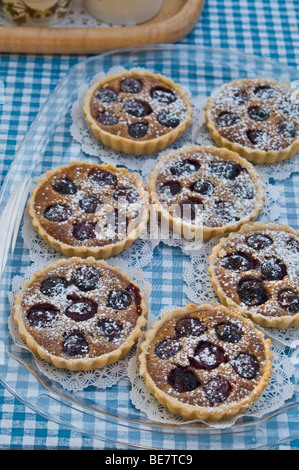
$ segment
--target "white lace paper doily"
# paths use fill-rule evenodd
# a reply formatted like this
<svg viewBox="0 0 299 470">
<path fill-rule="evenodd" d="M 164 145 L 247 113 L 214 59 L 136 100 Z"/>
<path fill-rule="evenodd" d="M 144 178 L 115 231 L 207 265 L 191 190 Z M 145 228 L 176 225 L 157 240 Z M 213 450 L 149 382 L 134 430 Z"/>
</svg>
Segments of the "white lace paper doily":
<svg viewBox="0 0 299 470">
<path fill-rule="evenodd" d="M 34 358 L 38 370 L 50 379 L 59 383 L 65 389 L 72 392 L 81 391 L 90 386 L 94 386 L 100 389 L 104 389 L 112 386 L 119 382 L 120 379 L 127 376 L 128 361 L 134 352 L 134 347 L 125 357 L 114 363 L 107 366 L 102 369 L 96 369 L 89 371 L 69 371 L 65 369 L 60 369 L 35 355 Z M 20 289 L 24 281 L 31 278 L 32 272 L 40 269 L 34 262 L 23 277 L 17 275 L 13 280 L 12 292 L 9 293 L 9 299 L 12 313 L 16 294 Z M 126 271 L 133 279 L 139 283 L 148 303 L 150 292 L 150 285 L 144 281 L 142 270 L 136 267 L 127 267 Z M 9 327 L 11 335 L 16 346 L 29 350 L 25 342 L 20 335 L 16 324 L 13 318 L 13 313 L 9 318 Z"/>
<path fill-rule="evenodd" d="M 73 105 L 71 112 L 72 119 L 71 134 L 75 141 L 81 145 L 82 152 L 92 157 L 98 158 L 105 163 L 112 163 L 115 165 L 125 166 L 132 171 L 140 171 L 143 177 L 147 177 L 155 164 L 166 151 L 155 154 L 143 156 L 127 155 L 121 153 L 117 153 L 106 147 L 96 139 L 89 129 L 84 117 L 82 110 L 82 104 L 85 93 L 91 84 L 111 73 L 119 73 L 126 69 L 120 66 L 114 66 L 107 73 L 101 72 L 95 75 L 89 84 L 83 84 L 79 89 L 77 99 Z M 185 145 L 215 145 L 205 124 L 205 108 L 207 96 L 200 96 L 193 100 L 193 115 L 191 124 L 184 133 L 179 140 L 172 144 L 171 148 L 179 148 Z M 256 168 L 266 184 L 270 180 L 282 181 L 288 178 L 293 173 L 299 172 L 299 153 L 292 158 L 276 164 L 264 165 L 257 165 Z M 191 96 L 189 91 L 185 86 L 185 91 Z M 146 70 L 139 67 L 134 67 L 140 70 Z"/>
<path fill-rule="evenodd" d="M 293 396 L 294 390 L 294 386 L 292 379 L 294 372 L 294 365 L 296 361 L 292 361 L 285 355 L 283 346 L 274 340 L 272 350 L 274 356 L 273 363 L 273 371 L 269 385 L 260 399 L 256 402 L 244 413 L 230 420 L 225 420 L 215 423 L 209 423 L 207 426 L 220 429 L 230 427 L 239 419 L 245 416 L 256 418 L 261 418 L 267 414 L 281 408 L 285 402 Z M 204 423 L 200 421 L 188 421 L 179 416 L 172 414 L 168 409 L 161 405 L 149 391 L 144 380 L 139 373 L 139 362 L 136 354 L 130 358 L 128 365 L 128 374 L 132 387 L 130 393 L 130 398 L 134 406 L 143 413 L 152 421 L 165 424 L 172 424 L 183 425 L 195 423 Z M 171 311 L 178 307 L 172 306 L 162 310 L 159 318 L 167 311 Z"/>
</svg>

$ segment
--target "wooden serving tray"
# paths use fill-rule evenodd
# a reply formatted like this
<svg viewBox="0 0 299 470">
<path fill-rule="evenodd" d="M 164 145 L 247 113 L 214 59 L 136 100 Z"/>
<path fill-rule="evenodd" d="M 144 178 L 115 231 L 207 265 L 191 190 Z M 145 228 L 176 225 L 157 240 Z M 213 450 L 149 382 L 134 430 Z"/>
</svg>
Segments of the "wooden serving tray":
<svg viewBox="0 0 299 470">
<path fill-rule="evenodd" d="M 202 11 L 205 0 L 163 0 L 162 8 L 156 17 L 151 20 L 140 25 L 129 27 L 81 27 L 46 27 L 0 26 L 0 52 L 13 53 L 62 54 L 95 54 L 114 49 L 134 46 L 176 42 L 186 36 L 194 27 Z"/>
</svg>

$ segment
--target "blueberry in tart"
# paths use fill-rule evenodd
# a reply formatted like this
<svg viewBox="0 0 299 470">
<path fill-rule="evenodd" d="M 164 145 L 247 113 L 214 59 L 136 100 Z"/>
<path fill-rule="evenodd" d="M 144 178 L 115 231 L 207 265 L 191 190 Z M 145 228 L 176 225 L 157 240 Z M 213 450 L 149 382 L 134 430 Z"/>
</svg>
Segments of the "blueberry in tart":
<svg viewBox="0 0 299 470">
<path fill-rule="evenodd" d="M 115 255 L 128 248 L 139 236 L 146 227 L 149 209 L 148 194 L 139 176 L 134 173 L 130 173 L 124 168 L 117 168 L 110 164 L 90 164 L 86 162 L 72 161 L 69 165 L 61 166 L 54 170 L 48 171 L 38 182 L 29 201 L 29 213 L 35 228 L 46 243 L 67 256 L 79 256 L 83 257 L 92 256 L 96 258 L 107 258 Z"/>
<path fill-rule="evenodd" d="M 209 272 L 211 276 L 212 283 L 222 303 L 227 306 L 239 309 L 241 313 L 247 316 L 257 324 L 267 327 L 285 328 L 299 325 L 299 232 L 286 225 L 281 225 L 273 223 L 264 224 L 259 221 L 252 224 L 245 224 L 239 231 L 221 239 L 218 245 L 214 247 L 210 260 Z"/>
<path fill-rule="evenodd" d="M 151 329 L 145 333 L 144 339 L 140 346 L 140 373 L 150 391 L 160 403 L 172 412 L 190 420 L 202 420 L 210 423 L 231 418 L 243 412 L 258 400 L 269 383 L 269 379 L 272 373 L 272 362 L 271 341 L 256 329 L 252 321 L 239 315 L 238 311 L 219 305 L 207 304 L 199 306 L 190 304 L 183 308 L 178 308 L 163 315 L 161 319 L 153 324 Z"/>
<path fill-rule="evenodd" d="M 54 263 L 49 264 L 39 271 L 35 272 L 32 278 L 24 283 L 16 298 L 14 309 L 14 317 L 21 335 L 31 351 L 57 367 L 72 370 L 90 370 L 103 367 L 116 361 L 127 354 L 142 333 L 142 329 L 146 323 L 147 309 L 144 296 L 139 287 L 128 275 L 123 273 L 117 268 L 112 268 L 104 260 L 97 260 L 91 257 L 85 259 L 74 257 L 67 259 L 61 259 Z"/>
<path fill-rule="evenodd" d="M 206 109 L 206 123 L 210 133 L 217 145 L 235 151 L 240 155 L 257 164 L 270 164 L 290 158 L 299 151 L 299 94 L 286 85 L 273 80 L 257 79 L 239 79 L 222 86 L 211 95 L 207 102 Z"/>
<path fill-rule="evenodd" d="M 95 83 L 87 90 L 83 103 L 83 110 L 86 121 L 93 135 L 106 146 L 118 151 L 139 155 L 153 153 L 161 150 L 178 139 L 190 124 L 192 113 L 192 106 L 188 95 L 179 84 L 175 83 L 170 79 L 158 74 L 154 74 L 148 71 L 132 70 L 106 76 Z"/>
<path fill-rule="evenodd" d="M 265 201 L 265 189 L 261 178 L 252 164 L 235 153 L 223 148 L 218 148 L 211 146 L 185 146 L 180 149 L 172 151 L 161 159 L 154 167 L 149 176 L 148 187 L 151 201 L 162 219 L 174 230 L 189 239 L 209 239 L 228 231 L 236 230 L 241 224 L 255 219 L 262 209 Z"/>
</svg>

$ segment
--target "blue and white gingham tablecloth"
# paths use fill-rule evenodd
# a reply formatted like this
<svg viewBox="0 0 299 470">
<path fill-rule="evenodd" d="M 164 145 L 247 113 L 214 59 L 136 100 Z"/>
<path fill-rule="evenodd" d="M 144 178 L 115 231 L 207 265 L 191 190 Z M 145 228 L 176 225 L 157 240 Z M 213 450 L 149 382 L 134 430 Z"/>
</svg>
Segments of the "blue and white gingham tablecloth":
<svg viewBox="0 0 299 470">
<path fill-rule="evenodd" d="M 180 43 L 237 50 L 271 59 L 287 65 L 299 68 L 299 0 L 206 0 L 202 15 L 194 29 Z M 5 83 L 5 103 L 0 106 L 1 125 L 0 130 L 0 183 L 2 184 L 18 147 L 41 106 L 59 82 L 68 72 L 72 66 L 85 58 L 84 56 L 43 56 L 8 54 L 1 54 L 0 59 L 0 79 Z M 0 449 L 115 449 L 114 445 L 84 436 L 68 429 L 33 412 L 21 403 L 5 388 L 0 386 Z M 274 446 L 275 449 L 299 449 L 299 415 L 296 409 L 278 416 L 271 424 L 275 429 L 277 444 L 281 439 L 283 442 Z M 290 178 L 282 182 L 285 201 L 284 206 L 288 209 L 282 215 L 287 223 L 298 229 L 299 175 L 294 173 Z M 283 440 L 291 434 L 295 437 L 291 442 Z M 158 272 L 154 275 L 158 276 L 162 273 Z"/>
</svg>

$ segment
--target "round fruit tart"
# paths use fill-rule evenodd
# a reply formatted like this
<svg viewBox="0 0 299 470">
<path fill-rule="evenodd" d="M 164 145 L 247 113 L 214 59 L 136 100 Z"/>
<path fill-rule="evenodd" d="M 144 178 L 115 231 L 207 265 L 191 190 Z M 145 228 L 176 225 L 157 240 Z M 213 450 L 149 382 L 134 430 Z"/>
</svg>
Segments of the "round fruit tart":
<svg viewBox="0 0 299 470">
<path fill-rule="evenodd" d="M 236 154 L 226 149 L 209 146 L 185 146 L 178 150 L 172 151 L 161 159 L 154 167 L 149 177 L 148 186 L 151 200 L 163 221 L 172 229 L 189 239 L 209 239 L 228 231 L 236 230 L 241 224 L 255 219 L 262 209 L 265 201 L 265 189 L 261 178 L 251 163 Z"/>
<path fill-rule="evenodd" d="M 239 79 L 224 85 L 214 92 L 207 102 L 206 111 L 206 123 L 212 137 L 218 145 L 235 151 L 252 162 L 259 164 L 269 164 L 281 161 L 291 157 L 299 151 L 299 94 L 284 84 L 277 83 L 273 80 L 257 79 Z"/>
<path fill-rule="evenodd" d="M 69 165 L 61 166 L 54 170 L 48 171 L 38 182 L 29 201 L 29 212 L 34 226 L 46 243 L 67 256 L 73 256 L 105 258 L 115 255 L 127 248 L 135 241 L 146 227 L 149 211 L 148 195 L 138 175 L 134 173 L 130 174 L 126 169 L 116 167 L 110 164 L 90 164 L 86 162 L 72 161 Z"/>
<path fill-rule="evenodd" d="M 39 271 L 35 272 L 32 278 L 24 283 L 22 289 L 17 295 L 14 310 L 14 317 L 19 329 L 19 333 L 23 337 L 31 351 L 57 367 L 72 370 L 89 370 L 103 367 L 116 361 L 125 355 L 141 335 L 142 329 L 146 323 L 147 309 L 144 296 L 139 287 L 127 274 L 123 274 L 118 268 L 111 268 L 105 261 L 92 258 L 83 259 L 74 257 L 69 259 L 61 259 L 55 263 L 49 264 Z"/>
<path fill-rule="evenodd" d="M 260 398 L 261 394 L 268 385 L 272 370 L 272 362 L 271 341 L 255 328 L 251 321 L 240 316 L 238 312 L 219 305 L 204 304 L 200 306 L 190 304 L 183 308 L 178 308 L 163 315 L 161 319 L 153 324 L 152 329 L 145 333 L 145 338 L 140 347 L 140 371 L 150 391 L 160 403 L 172 412 L 190 420 L 203 420 L 209 422 L 230 418 L 244 411 Z"/>
<path fill-rule="evenodd" d="M 212 283 L 222 303 L 227 306 L 239 309 L 241 313 L 249 317 L 256 323 L 264 327 L 285 328 L 299 325 L 299 232 L 286 225 L 271 223 L 265 224 L 258 222 L 244 225 L 240 231 L 220 240 L 219 244 L 215 246 L 210 257 L 210 265 L 209 269 Z"/>
<path fill-rule="evenodd" d="M 106 146 L 118 151 L 139 155 L 153 153 L 161 150 L 179 138 L 191 122 L 192 106 L 188 95 L 179 84 L 174 83 L 171 79 L 147 71 L 133 70 L 131 71 L 124 71 L 118 74 L 110 74 L 93 84 L 86 93 L 83 103 L 83 110 L 86 121 L 94 136 Z"/>
</svg>

